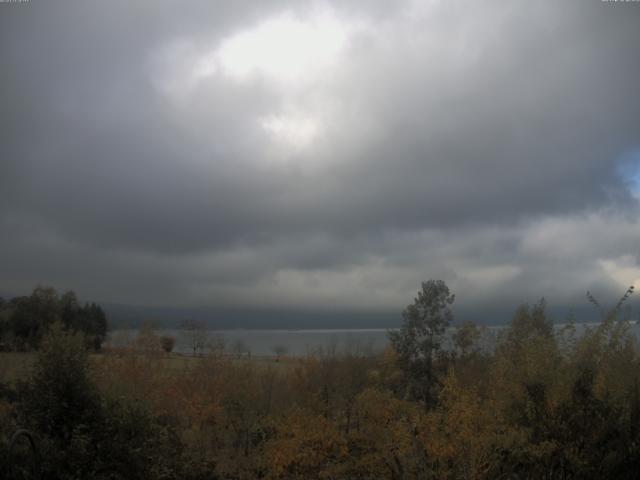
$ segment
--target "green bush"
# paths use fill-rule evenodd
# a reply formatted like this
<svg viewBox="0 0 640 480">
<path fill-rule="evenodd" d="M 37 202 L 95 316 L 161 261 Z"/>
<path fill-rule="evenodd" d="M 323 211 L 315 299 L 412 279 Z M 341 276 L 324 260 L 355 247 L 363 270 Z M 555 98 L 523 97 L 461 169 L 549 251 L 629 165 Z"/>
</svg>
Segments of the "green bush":
<svg viewBox="0 0 640 480">
<path fill-rule="evenodd" d="M 17 406 L 20 420 L 38 434 L 45 478 L 69 480 L 91 478 L 120 479 L 178 479 L 180 448 L 180 442 L 172 427 L 151 414 L 145 406 L 122 399 L 103 398 L 91 378 L 85 339 L 82 335 L 66 332 L 58 321 L 43 339 L 29 382 L 21 385 Z"/>
</svg>

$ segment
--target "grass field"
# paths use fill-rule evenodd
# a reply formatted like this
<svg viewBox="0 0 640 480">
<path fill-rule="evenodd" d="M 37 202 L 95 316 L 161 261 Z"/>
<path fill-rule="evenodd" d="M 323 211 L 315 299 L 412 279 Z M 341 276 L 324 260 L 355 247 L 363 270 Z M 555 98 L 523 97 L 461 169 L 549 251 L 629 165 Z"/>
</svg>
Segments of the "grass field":
<svg viewBox="0 0 640 480">
<path fill-rule="evenodd" d="M 0 383 L 12 384 L 17 381 L 27 379 L 37 354 L 36 352 L 0 352 Z M 268 356 L 237 357 L 229 355 L 228 359 L 235 365 L 250 365 L 263 368 L 274 368 L 278 370 L 292 369 L 299 364 L 300 359 L 295 357 L 285 357 L 279 358 Z M 149 361 L 160 362 L 163 368 L 179 371 L 195 366 L 207 357 L 196 357 L 179 354 L 159 354 L 146 356 Z M 91 361 L 98 363 L 104 360 L 107 356 L 116 355 L 115 353 L 97 353 L 90 356 Z"/>
<path fill-rule="evenodd" d="M 0 382 L 5 383 L 13 383 L 18 380 L 27 378 L 30 369 L 35 359 L 35 353 L 5 352 L 0 352 Z"/>
</svg>

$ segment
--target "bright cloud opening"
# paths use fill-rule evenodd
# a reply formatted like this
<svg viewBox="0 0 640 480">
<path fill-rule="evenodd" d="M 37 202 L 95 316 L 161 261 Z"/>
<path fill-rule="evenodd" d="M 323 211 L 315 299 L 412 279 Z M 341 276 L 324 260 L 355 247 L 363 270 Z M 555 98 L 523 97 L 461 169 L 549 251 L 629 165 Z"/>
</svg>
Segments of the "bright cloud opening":
<svg viewBox="0 0 640 480">
<path fill-rule="evenodd" d="M 600 265 L 609 276 L 621 286 L 625 288 L 632 285 L 636 288 L 640 288 L 640 268 L 636 263 L 635 257 L 631 255 L 625 255 L 613 260 L 600 260 Z"/>
<path fill-rule="evenodd" d="M 336 66 L 350 36 L 357 30 L 364 28 L 366 24 L 337 18 L 331 10 L 315 8 L 304 17 L 286 13 L 271 17 L 251 27 L 239 30 L 212 46 L 197 45 L 196 39 L 177 39 L 153 56 L 150 61 L 152 80 L 156 88 L 179 99 L 189 97 L 206 79 L 223 75 L 238 81 L 245 81 L 257 76 L 284 83 L 289 87 L 307 79 L 314 79 L 320 73 Z"/>
<path fill-rule="evenodd" d="M 260 123 L 263 129 L 269 133 L 275 141 L 297 148 L 303 148 L 311 144 L 318 134 L 320 130 L 320 126 L 318 122 L 311 118 L 298 116 L 276 115 L 272 115 L 261 120 Z"/>
<path fill-rule="evenodd" d="M 262 74 L 284 80 L 296 80 L 305 75 L 331 65 L 347 42 L 347 28 L 330 13 L 324 13 L 310 20 L 302 20 L 289 14 L 270 19 L 253 28 L 238 33 L 223 41 L 214 55 L 225 73 L 241 78 L 246 78 L 253 74 Z"/>
</svg>

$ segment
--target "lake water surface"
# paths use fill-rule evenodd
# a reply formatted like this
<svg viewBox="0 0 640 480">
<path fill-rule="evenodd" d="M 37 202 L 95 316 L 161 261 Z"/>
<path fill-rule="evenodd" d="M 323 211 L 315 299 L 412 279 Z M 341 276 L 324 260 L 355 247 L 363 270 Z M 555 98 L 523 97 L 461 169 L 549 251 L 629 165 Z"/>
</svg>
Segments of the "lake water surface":
<svg viewBox="0 0 640 480">
<path fill-rule="evenodd" d="M 241 350 L 257 356 L 269 356 L 276 355 L 276 351 L 289 355 L 301 356 L 322 351 L 348 352 L 364 354 L 381 352 L 388 343 L 388 329 L 331 329 L 299 330 L 251 330 L 235 329 L 233 330 L 209 330 L 204 333 L 206 345 L 202 353 L 206 353 L 215 345 L 224 345 L 225 350 L 232 353 Z M 188 333 L 178 329 L 160 329 L 154 333 L 176 338 L 175 353 L 192 354 L 191 340 Z M 105 346 L 123 346 L 136 337 L 138 330 L 113 330 L 109 335 Z M 485 328 L 481 342 L 481 346 L 486 349 L 491 349 L 504 326 L 491 326 Z M 591 327 L 597 324 L 575 324 L 577 335 L 587 327 Z M 631 331 L 640 339 L 640 324 L 635 323 L 631 325 Z M 564 324 L 556 324 L 556 328 L 562 328 Z"/>
<path fill-rule="evenodd" d="M 277 346 L 289 355 L 298 356 L 316 352 L 320 350 L 334 350 L 340 352 L 348 351 L 362 353 L 382 351 L 387 343 L 387 329 L 362 329 L 346 330 L 342 329 L 328 330 L 212 330 L 206 331 L 206 342 L 209 347 L 223 342 L 226 351 L 233 352 L 240 349 L 240 345 L 253 355 L 264 356 L 275 355 Z M 175 352 L 187 354 L 192 353 L 191 341 L 188 333 L 177 329 L 156 330 L 156 335 L 166 335 L 176 338 Z M 115 330 L 109 334 L 107 346 L 122 346 L 137 336 L 137 330 Z M 205 347 L 205 352 L 209 349 Z"/>
</svg>

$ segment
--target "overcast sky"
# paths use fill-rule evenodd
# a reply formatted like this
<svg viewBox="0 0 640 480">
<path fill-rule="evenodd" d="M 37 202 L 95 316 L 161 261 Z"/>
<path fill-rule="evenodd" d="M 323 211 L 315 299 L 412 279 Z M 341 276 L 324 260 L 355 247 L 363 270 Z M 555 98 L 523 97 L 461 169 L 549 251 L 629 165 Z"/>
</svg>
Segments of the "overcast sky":
<svg viewBox="0 0 640 480">
<path fill-rule="evenodd" d="M 583 304 L 586 289 L 611 303 L 631 284 L 640 285 L 640 3 L 585 1 L 228 1 L 33 1 L 0 4 L 0 293 L 27 293 L 38 282 L 76 291 L 81 298 L 127 304 L 399 311 L 415 297 L 420 281 L 440 277 L 450 285 L 462 307 L 479 310 L 547 297 L 551 304 Z"/>
</svg>

